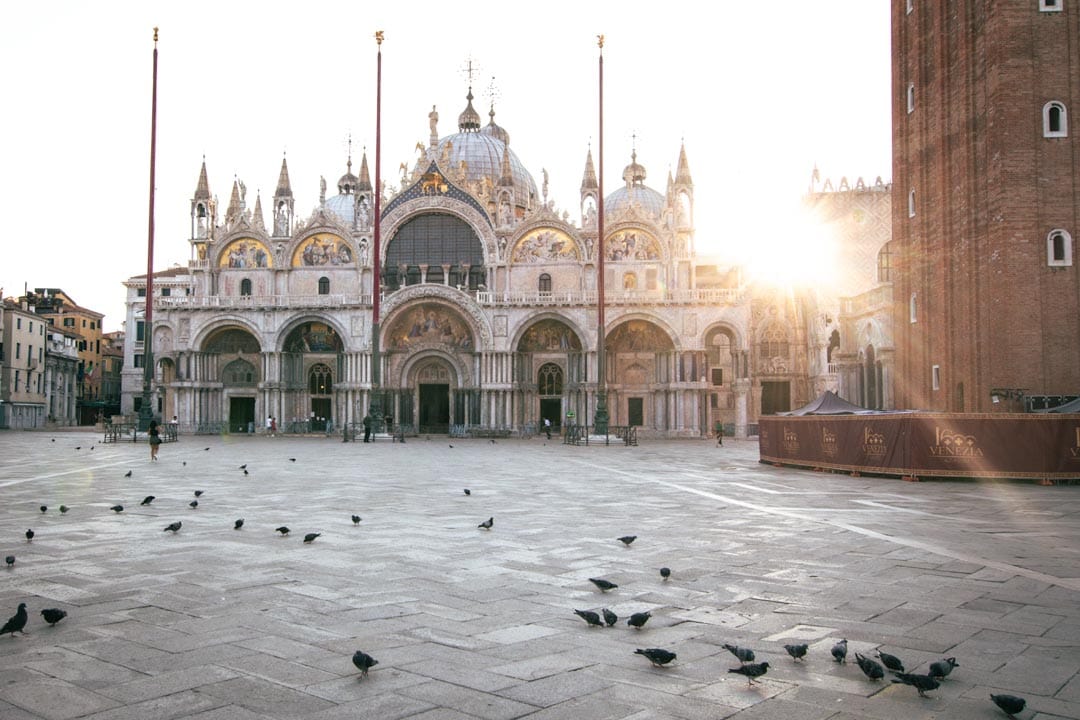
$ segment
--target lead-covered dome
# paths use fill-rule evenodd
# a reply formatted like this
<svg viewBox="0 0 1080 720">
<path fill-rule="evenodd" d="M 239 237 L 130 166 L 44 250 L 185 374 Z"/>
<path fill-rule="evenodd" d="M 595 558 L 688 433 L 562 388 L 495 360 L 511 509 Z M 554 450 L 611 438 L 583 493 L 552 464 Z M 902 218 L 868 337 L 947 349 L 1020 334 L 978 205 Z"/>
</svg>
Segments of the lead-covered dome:
<svg viewBox="0 0 1080 720">
<path fill-rule="evenodd" d="M 644 183 L 646 176 L 645 168 L 637 162 L 636 149 L 632 153 L 631 163 L 623 171 L 624 186 L 611 193 L 605 198 L 604 205 L 605 213 L 616 213 L 620 211 L 627 211 L 633 207 L 637 207 L 657 219 L 661 218 L 666 205 L 666 199 L 662 194 L 648 187 Z"/>
</svg>

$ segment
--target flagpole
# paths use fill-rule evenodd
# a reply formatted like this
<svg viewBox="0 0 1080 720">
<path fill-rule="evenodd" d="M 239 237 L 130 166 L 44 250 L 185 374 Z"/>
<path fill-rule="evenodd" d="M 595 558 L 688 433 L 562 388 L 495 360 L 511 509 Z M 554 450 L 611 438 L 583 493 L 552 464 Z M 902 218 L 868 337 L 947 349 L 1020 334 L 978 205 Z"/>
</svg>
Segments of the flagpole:
<svg viewBox="0 0 1080 720">
<path fill-rule="evenodd" d="M 375 144 L 375 168 L 373 254 L 372 313 L 372 378 L 371 397 L 368 414 L 372 417 L 376 431 L 382 430 L 385 415 L 382 405 L 380 340 L 380 286 L 381 264 L 380 250 L 381 230 L 381 196 L 382 192 L 381 173 L 381 68 L 382 64 L 381 45 L 384 39 L 384 32 L 380 30 L 375 33 L 378 50 L 377 55 L 376 131 Z"/>
<path fill-rule="evenodd" d="M 597 35 L 599 51 L 599 169 L 598 182 L 599 200 L 598 205 L 597 274 L 597 378 L 596 407 L 594 419 L 594 432 L 599 435 L 608 433 L 609 419 L 606 394 L 606 368 L 605 345 L 606 341 L 605 306 L 605 274 L 604 263 L 605 259 L 604 238 L 604 189 L 603 180 L 604 176 L 603 135 L 603 57 L 604 35 Z"/>
<path fill-rule="evenodd" d="M 153 339 L 153 269 L 155 185 L 157 80 L 158 72 L 158 28 L 154 27 L 152 104 L 151 127 L 149 209 L 147 257 L 143 344 L 144 375 L 142 396 L 138 424 L 141 430 L 147 429 L 156 412 L 152 402 L 152 384 L 154 372 Z"/>
</svg>

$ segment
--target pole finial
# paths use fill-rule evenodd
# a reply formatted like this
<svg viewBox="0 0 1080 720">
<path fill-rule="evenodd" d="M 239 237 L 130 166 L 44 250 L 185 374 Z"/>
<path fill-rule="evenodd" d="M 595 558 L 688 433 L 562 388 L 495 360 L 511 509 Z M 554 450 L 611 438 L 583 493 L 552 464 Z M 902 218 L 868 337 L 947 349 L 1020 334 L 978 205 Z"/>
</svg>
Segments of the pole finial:
<svg viewBox="0 0 1080 720">
<path fill-rule="evenodd" d="M 156 25 L 153 29 L 153 40 L 155 44 L 156 45 L 158 41 L 159 29 Z"/>
<path fill-rule="evenodd" d="M 375 33 L 375 37 L 377 45 L 381 46 L 384 39 L 384 31 L 378 29 Z"/>
<path fill-rule="evenodd" d="M 599 34 L 597 35 L 598 43 L 598 47 L 602 50 L 604 43 L 605 36 L 603 34 Z"/>
</svg>

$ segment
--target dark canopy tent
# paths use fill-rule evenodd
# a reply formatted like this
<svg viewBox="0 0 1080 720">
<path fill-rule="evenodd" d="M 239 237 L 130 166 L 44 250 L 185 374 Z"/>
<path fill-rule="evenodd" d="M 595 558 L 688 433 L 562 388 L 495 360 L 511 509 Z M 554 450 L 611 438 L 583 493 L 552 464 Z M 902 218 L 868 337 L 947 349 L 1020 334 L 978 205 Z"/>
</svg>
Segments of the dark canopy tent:
<svg viewBox="0 0 1080 720">
<path fill-rule="evenodd" d="M 787 412 L 776 413 L 781 416 L 830 415 L 857 414 L 878 414 L 882 411 L 871 410 L 851 403 L 841 398 L 831 391 L 827 391 L 812 402 L 800 408 Z"/>
<path fill-rule="evenodd" d="M 1077 397 L 1076 399 L 1058 406 L 1050 408 L 1035 410 L 1032 412 L 1042 413 L 1080 414 L 1080 397 Z"/>
</svg>

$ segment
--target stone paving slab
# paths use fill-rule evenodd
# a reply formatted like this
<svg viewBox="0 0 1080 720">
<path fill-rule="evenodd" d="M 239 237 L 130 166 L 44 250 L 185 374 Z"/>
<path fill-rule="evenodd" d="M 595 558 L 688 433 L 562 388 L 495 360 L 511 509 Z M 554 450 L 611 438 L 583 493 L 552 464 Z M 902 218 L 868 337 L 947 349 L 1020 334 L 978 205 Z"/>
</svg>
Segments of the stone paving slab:
<svg viewBox="0 0 1080 720">
<path fill-rule="evenodd" d="M 86 432 L 0 432 L 0 554 L 16 554 L 15 566 L 0 568 L 0 622 L 26 601 L 31 615 L 27 636 L 0 636 L 0 718 L 15 720 L 46 718 L 201 720 L 384 718 L 597 719 L 794 718 L 816 720 L 1001 717 L 987 696 L 1003 691 L 1028 697 L 1030 718 L 1080 718 L 1080 487 L 1000 482 L 920 482 L 793 470 L 758 463 L 756 444 L 732 440 L 720 449 L 705 441 L 645 441 L 637 447 L 572 447 L 521 440 L 347 444 L 324 438 L 181 437 L 150 464 L 138 446 L 97 444 L 90 455 Z M 959 668 L 924 700 L 911 687 L 867 680 L 853 663 L 833 663 L 828 648 L 846 636 L 850 655 L 885 649 L 918 670 L 945 656 L 957 656 Z M 749 646 L 772 668 L 756 685 L 726 671 L 739 664 L 722 644 Z M 588 628 L 574 609 L 612 609 L 623 619 L 613 628 Z M 666 647 L 679 655 L 669 667 L 653 668 L 634 648 Z M 359 647 L 380 661 L 362 680 L 349 659 Z M 797 640 L 811 645 L 806 662 L 794 664 L 781 646 Z M 41 607 L 63 607 L 70 616 L 53 628 L 40 621 Z M 625 627 L 625 616 L 646 609 L 654 616 L 641 632 Z M 602 594 L 587 580 L 605 577 L 620 587 Z M 176 519 L 184 523 L 178 534 L 161 530 Z M 639 537 L 630 547 L 614 539 L 628 533 Z M 312 544 L 300 541 L 306 532 L 323 533 Z M 494 516 L 491 532 L 476 526 Z"/>
</svg>

